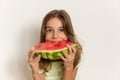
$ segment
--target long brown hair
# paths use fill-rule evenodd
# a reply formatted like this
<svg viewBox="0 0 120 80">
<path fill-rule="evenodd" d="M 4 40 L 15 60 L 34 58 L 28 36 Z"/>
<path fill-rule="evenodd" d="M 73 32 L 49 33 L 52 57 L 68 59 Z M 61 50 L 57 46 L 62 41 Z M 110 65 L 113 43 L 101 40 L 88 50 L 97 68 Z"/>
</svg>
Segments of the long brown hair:
<svg viewBox="0 0 120 80">
<path fill-rule="evenodd" d="M 46 25 L 49 20 L 56 17 L 62 21 L 65 34 L 67 36 L 68 40 L 69 41 L 70 41 L 79 45 L 77 50 L 74 62 L 73 66 L 74 64 L 74 69 L 79 63 L 81 58 L 82 48 L 80 44 L 76 38 L 73 28 L 70 16 L 68 14 L 65 10 L 51 10 L 53 11 L 48 12 L 48 14 L 44 17 L 41 28 L 40 39 L 40 43 L 43 42 L 47 41 L 45 40 L 46 32 Z M 47 60 L 41 59 L 40 64 L 40 68 L 43 68 L 46 72 L 47 70 L 47 68 L 50 62 L 51 61 Z"/>
</svg>

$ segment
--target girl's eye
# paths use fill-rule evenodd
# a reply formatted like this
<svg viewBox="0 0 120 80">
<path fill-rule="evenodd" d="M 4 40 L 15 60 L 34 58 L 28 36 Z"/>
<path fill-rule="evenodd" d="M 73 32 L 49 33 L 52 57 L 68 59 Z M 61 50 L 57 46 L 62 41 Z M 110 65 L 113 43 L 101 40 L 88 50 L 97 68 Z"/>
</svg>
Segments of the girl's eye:
<svg viewBox="0 0 120 80">
<path fill-rule="evenodd" d="M 52 32 L 52 29 L 46 29 L 46 32 Z"/>
<path fill-rule="evenodd" d="M 64 32 L 64 29 L 59 29 L 60 32 Z"/>
</svg>

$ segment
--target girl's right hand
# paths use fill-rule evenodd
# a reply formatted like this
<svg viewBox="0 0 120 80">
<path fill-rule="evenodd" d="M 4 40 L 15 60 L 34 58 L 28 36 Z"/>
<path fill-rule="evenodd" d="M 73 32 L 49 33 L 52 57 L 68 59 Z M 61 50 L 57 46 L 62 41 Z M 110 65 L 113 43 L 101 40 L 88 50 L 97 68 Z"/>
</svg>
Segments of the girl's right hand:
<svg viewBox="0 0 120 80">
<path fill-rule="evenodd" d="M 35 57 L 34 51 L 29 51 L 28 58 L 28 62 L 31 68 L 33 74 L 34 73 L 39 73 L 39 63 L 41 56 L 40 55 L 36 56 Z"/>
</svg>

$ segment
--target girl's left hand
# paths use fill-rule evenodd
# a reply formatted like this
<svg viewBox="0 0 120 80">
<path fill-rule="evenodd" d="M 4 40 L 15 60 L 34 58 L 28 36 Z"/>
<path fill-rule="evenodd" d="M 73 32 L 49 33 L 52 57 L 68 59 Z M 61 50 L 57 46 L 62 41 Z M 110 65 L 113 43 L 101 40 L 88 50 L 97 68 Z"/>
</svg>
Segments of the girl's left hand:
<svg viewBox="0 0 120 80">
<path fill-rule="evenodd" d="M 64 62 L 64 66 L 65 70 L 73 69 L 73 65 L 75 57 L 76 51 L 77 50 L 73 47 L 68 45 L 69 53 L 69 55 L 64 52 L 66 51 L 63 51 L 64 56 L 60 56 L 60 57 Z"/>
</svg>

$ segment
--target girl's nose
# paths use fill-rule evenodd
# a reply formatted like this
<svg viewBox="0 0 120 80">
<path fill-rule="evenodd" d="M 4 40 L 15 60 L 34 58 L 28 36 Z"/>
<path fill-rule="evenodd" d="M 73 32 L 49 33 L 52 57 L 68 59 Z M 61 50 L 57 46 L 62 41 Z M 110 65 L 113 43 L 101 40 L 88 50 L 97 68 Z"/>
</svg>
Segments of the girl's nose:
<svg viewBox="0 0 120 80">
<path fill-rule="evenodd" d="M 59 33 L 55 32 L 54 31 L 53 36 L 54 39 L 58 38 L 58 34 Z"/>
</svg>

